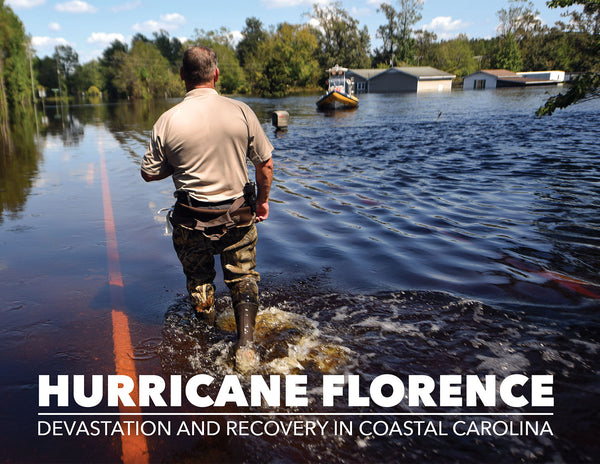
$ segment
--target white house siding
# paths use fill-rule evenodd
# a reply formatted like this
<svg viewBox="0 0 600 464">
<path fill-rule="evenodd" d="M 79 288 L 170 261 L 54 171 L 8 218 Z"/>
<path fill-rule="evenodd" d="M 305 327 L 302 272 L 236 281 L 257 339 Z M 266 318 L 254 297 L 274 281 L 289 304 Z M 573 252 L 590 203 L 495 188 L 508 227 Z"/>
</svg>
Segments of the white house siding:
<svg viewBox="0 0 600 464">
<path fill-rule="evenodd" d="M 463 85 L 463 90 L 471 90 L 482 89 L 482 85 L 484 89 L 492 89 L 496 88 L 497 84 L 497 77 L 486 73 L 474 73 L 464 78 Z M 481 85 L 481 80 L 485 82 L 484 87 L 482 83 Z"/>
<path fill-rule="evenodd" d="M 523 77 L 551 81 L 555 82 L 560 83 L 565 81 L 565 71 L 537 71 L 535 72 L 522 72 L 516 73 Z"/>
<path fill-rule="evenodd" d="M 450 92 L 452 89 L 452 80 L 448 79 L 444 80 L 441 79 L 437 80 L 419 80 L 417 92 Z"/>
</svg>

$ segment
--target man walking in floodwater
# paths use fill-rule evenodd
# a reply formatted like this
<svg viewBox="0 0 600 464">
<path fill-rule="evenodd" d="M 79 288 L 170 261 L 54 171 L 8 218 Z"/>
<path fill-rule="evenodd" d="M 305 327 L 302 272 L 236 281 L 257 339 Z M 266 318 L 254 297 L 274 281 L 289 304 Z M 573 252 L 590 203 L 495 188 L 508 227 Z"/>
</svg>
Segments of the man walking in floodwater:
<svg viewBox="0 0 600 464">
<path fill-rule="evenodd" d="M 254 326 L 258 307 L 258 289 L 259 273 L 255 270 L 257 233 L 255 223 L 267 220 L 269 213 L 269 194 L 273 176 L 272 146 L 253 111 L 244 103 L 220 96 L 215 89 L 219 74 L 216 52 L 206 47 L 191 47 L 185 51 L 180 73 L 187 92 L 183 101 L 164 113 L 154 125 L 150 142 L 142 163 L 141 174 L 145 181 L 157 181 L 172 175 L 177 200 L 171 219 L 173 226 L 173 243 L 187 279 L 187 289 L 198 316 L 211 325 L 215 322 L 214 292 L 215 262 L 214 255 L 220 254 L 224 278 L 231 294 L 237 328 L 237 342 L 235 346 L 235 361 L 237 370 L 244 371 L 258 364 L 258 356 L 253 345 Z M 249 181 L 247 158 L 255 165 L 257 192 L 254 184 Z"/>
</svg>

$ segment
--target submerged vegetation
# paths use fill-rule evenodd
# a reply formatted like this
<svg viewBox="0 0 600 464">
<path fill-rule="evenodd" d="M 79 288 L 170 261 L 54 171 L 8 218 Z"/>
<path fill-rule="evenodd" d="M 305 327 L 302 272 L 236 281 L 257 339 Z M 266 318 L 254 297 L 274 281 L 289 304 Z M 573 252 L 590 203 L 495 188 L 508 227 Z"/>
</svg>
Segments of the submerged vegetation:
<svg viewBox="0 0 600 464">
<path fill-rule="evenodd" d="M 77 52 L 68 45 L 56 46 L 53 56 L 35 57 L 22 23 L 12 10 L 0 0 L 0 135 L 6 133 L 9 119 L 14 120 L 38 98 L 91 101 L 175 97 L 183 95 L 184 88 L 179 76 L 179 66 L 183 52 L 189 45 L 208 45 L 217 51 L 221 73 L 217 89 L 226 94 L 252 94 L 270 97 L 283 96 L 297 90 L 313 90 L 321 86 L 325 77 L 323 70 L 338 63 L 351 68 L 363 68 L 397 66 L 431 66 L 462 77 L 479 69 L 502 68 L 514 71 L 529 71 L 558 69 L 583 75 L 570 93 L 552 100 L 540 114 L 548 114 L 575 101 L 598 96 L 598 64 L 600 36 L 600 0 L 552 0 L 547 3 L 552 8 L 579 5 L 579 9 L 565 13 L 566 21 L 551 26 L 543 25 L 533 4 L 527 0 L 508 0 L 508 7 L 496 12 L 500 23 L 497 37 L 482 39 L 469 38 L 463 34 L 451 39 L 439 39 L 433 32 L 413 29 L 421 17 L 422 1 L 404 0 L 381 4 L 378 10 L 384 23 L 375 31 L 381 47 L 371 49 L 370 34 L 339 2 L 321 6 L 315 4 L 305 24 L 283 24 L 267 27 L 256 17 L 247 17 L 241 40 L 236 43 L 231 32 L 225 28 L 210 31 L 196 30 L 194 36 L 185 42 L 171 36 L 165 31 L 155 32 L 151 38 L 137 33 L 129 45 L 115 40 L 98 59 L 81 64 Z"/>
</svg>

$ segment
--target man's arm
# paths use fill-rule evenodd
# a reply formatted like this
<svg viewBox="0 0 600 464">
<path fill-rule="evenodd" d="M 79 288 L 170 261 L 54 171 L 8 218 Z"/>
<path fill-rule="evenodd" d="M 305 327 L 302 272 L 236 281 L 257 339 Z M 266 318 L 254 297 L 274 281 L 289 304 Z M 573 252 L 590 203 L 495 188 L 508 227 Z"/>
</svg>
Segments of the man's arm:
<svg viewBox="0 0 600 464">
<path fill-rule="evenodd" d="M 257 196 L 256 217 L 255 222 L 261 222 L 267 219 L 269 214 L 269 195 L 273 178 L 273 162 L 271 158 L 269 160 L 256 166 L 256 182 L 258 191 Z"/>
<path fill-rule="evenodd" d="M 173 173 L 167 172 L 165 172 L 161 174 L 156 175 L 152 175 L 145 172 L 145 171 L 141 170 L 141 175 L 143 179 L 147 182 L 156 181 L 164 179 L 170 176 Z"/>
</svg>

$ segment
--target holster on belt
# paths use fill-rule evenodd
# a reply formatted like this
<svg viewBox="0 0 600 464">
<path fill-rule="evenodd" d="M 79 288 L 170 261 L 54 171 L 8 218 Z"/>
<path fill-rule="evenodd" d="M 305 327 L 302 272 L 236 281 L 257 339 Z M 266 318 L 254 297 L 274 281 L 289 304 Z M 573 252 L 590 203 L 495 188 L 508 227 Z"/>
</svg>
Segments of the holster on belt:
<svg viewBox="0 0 600 464">
<path fill-rule="evenodd" d="M 254 221 L 255 216 L 250 206 L 245 205 L 245 197 L 240 197 L 234 201 L 232 205 L 228 208 L 212 208 L 193 206 L 186 204 L 179 199 L 175 205 L 170 221 L 175 226 L 179 225 L 189 229 L 198 230 L 202 232 L 206 237 L 212 240 L 218 240 L 232 228 L 250 226 Z"/>
</svg>

